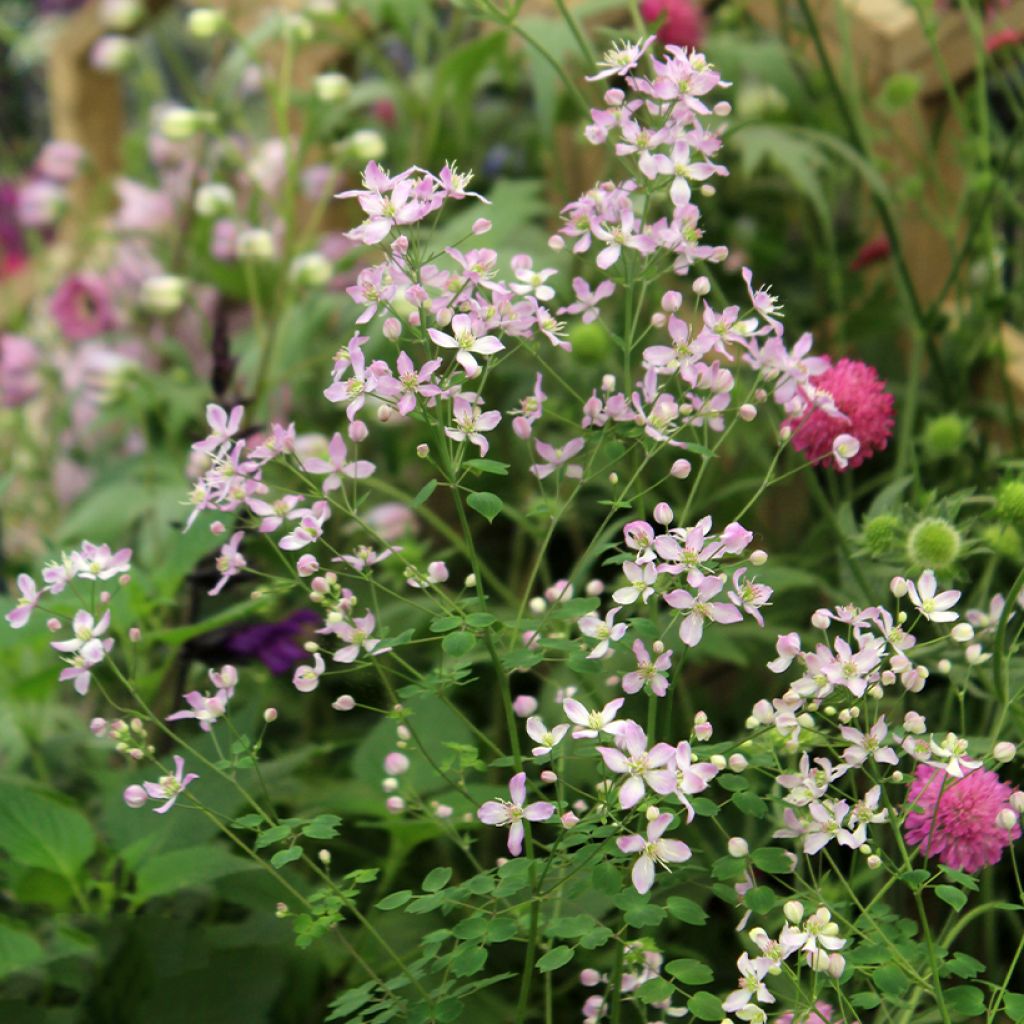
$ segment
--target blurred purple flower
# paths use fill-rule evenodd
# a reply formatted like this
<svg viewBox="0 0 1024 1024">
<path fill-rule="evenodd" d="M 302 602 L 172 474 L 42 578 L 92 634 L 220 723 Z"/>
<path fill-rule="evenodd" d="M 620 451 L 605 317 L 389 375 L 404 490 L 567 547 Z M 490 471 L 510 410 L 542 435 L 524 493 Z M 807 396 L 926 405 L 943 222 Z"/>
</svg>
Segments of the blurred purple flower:
<svg viewBox="0 0 1024 1024">
<path fill-rule="evenodd" d="M 18 188 L 12 181 L 0 181 L 0 278 L 13 274 L 23 265 L 26 259 L 26 247 L 23 233 L 18 216 Z"/>
<path fill-rule="evenodd" d="M 276 622 L 258 624 L 241 628 L 230 635 L 225 644 L 226 649 L 236 656 L 258 658 L 272 673 L 283 674 L 308 657 L 302 645 L 311 636 L 314 628 L 321 623 L 320 615 L 310 609 L 301 609 Z"/>
</svg>

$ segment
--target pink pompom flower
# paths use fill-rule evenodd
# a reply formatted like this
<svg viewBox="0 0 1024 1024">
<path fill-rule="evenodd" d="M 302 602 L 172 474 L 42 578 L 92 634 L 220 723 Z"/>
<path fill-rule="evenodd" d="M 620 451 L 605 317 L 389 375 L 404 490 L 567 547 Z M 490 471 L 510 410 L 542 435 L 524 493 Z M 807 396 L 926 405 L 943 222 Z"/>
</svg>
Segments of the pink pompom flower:
<svg viewBox="0 0 1024 1024">
<path fill-rule="evenodd" d="M 657 32 L 657 38 L 663 43 L 684 47 L 699 47 L 704 35 L 704 18 L 699 6 L 694 0 L 643 0 L 640 6 L 640 12 L 645 21 L 652 22 L 665 17 Z"/>
<path fill-rule="evenodd" d="M 930 764 L 919 764 L 907 795 L 908 804 L 916 805 L 907 815 L 903 831 L 908 842 L 919 847 L 926 857 L 938 856 L 941 863 L 954 869 L 975 872 L 1000 860 L 1005 848 L 1022 835 L 1018 824 L 1009 830 L 1000 827 L 995 820 L 1000 811 L 1009 807 L 1013 789 L 1009 784 L 1001 781 L 995 772 L 980 767 L 954 780 L 943 770 Z"/>
<path fill-rule="evenodd" d="M 806 397 L 811 401 L 812 408 L 786 420 L 782 427 L 792 430 L 792 446 L 814 464 L 843 471 L 848 468 L 856 468 L 876 453 L 885 449 L 894 427 L 894 400 L 874 368 L 860 361 L 842 358 L 811 379 Z M 842 464 L 836 459 L 834 447 L 836 439 L 844 435 L 857 442 L 857 450 Z"/>
</svg>

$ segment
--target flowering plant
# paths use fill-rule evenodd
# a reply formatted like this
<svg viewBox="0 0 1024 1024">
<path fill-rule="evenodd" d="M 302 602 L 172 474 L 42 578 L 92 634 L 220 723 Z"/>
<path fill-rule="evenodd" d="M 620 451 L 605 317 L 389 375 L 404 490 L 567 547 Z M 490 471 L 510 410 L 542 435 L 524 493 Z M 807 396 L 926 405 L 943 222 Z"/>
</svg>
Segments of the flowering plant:
<svg viewBox="0 0 1024 1024">
<path fill-rule="evenodd" d="M 300 600 L 310 606 L 300 664 L 269 694 L 230 661 L 167 705 L 159 661 L 194 628 L 150 631 L 128 550 L 85 542 L 37 575 L 23 573 L 7 623 L 17 631 L 45 624 L 65 665 L 59 679 L 97 706 L 91 733 L 130 763 L 121 828 L 146 830 L 144 811 L 192 821 L 224 838 L 130 857 L 138 906 L 176 869 L 210 882 L 259 866 L 300 948 L 318 950 L 337 978 L 326 1020 L 457 1021 L 469 1007 L 514 1021 L 559 1019 L 574 1002 L 584 1020 L 802 1021 L 1024 1019 L 1024 996 L 1009 990 L 1023 945 L 997 971 L 959 948 L 972 922 L 1012 921 L 1020 906 L 994 896 L 996 877 L 1024 902 L 1015 850 L 1024 798 L 1013 782 L 1020 690 L 1012 672 L 1024 576 L 972 608 L 950 576 L 962 536 L 939 514 L 917 524 L 896 557 L 901 523 L 873 516 L 858 539 L 873 565 L 847 554 L 850 586 L 791 630 L 788 605 L 800 575 L 774 568 L 763 509 L 770 493 L 794 478 L 844 480 L 887 449 L 899 406 L 873 366 L 815 353 L 809 333 L 787 339 L 783 303 L 745 267 L 738 302 L 719 278 L 729 252 L 705 234 L 701 211 L 727 173 L 722 136 L 732 114 L 720 74 L 701 53 L 645 36 L 611 46 L 588 77 L 603 94 L 584 130 L 589 144 L 608 148 L 616 173 L 563 207 L 549 257 L 488 247 L 493 206 L 454 163 L 392 172 L 375 159 L 338 199 L 362 210 L 346 241 L 364 248 L 346 294 L 354 308 L 353 331 L 323 366 L 320 401 L 333 412 L 330 438 L 305 435 L 301 416 L 271 419 L 260 364 L 251 401 L 208 403 L 206 435 L 192 443 L 193 482 L 184 536 L 214 537 L 213 572 L 199 599 L 216 617 Z M 324 736 L 350 727 L 357 794 L 336 785 L 339 745 L 326 738 L 304 755 L 332 762 L 315 795 L 289 790 L 288 730 L 306 719 Z M 749 706 L 717 700 L 705 683 L 727 688 L 765 652 L 767 690 Z M 580 324 L 606 331 L 607 362 L 591 365 L 574 350 Z M 702 931 L 713 915 L 731 944 L 727 968 L 711 963 Z M 57 865 L 71 884 L 90 852 Z"/>
</svg>

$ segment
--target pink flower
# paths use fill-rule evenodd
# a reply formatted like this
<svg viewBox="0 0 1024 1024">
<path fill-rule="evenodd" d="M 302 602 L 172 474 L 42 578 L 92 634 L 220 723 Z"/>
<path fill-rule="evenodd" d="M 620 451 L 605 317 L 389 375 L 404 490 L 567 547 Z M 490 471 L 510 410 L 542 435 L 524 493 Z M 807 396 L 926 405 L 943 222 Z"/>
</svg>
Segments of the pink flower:
<svg viewBox="0 0 1024 1024">
<path fill-rule="evenodd" d="M 742 614 L 739 608 L 724 602 L 713 602 L 709 600 L 722 590 L 724 584 L 720 578 L 708 576 L 701 581 L 695 595 L 681 589 L 672 591 L 665 595 L 665 601 L 673 608 L 687 612 L 680 623 L 679 632 L 680 639 L 686 646 L 695 647 L 701 641 L 705 620 L 726 624 L 736 623 L 742 620 Z"/>
<path fill-rule="evenodd" d="M 535 445 L 538 456 L 543 462 L 530 466 L 529 471 L 539 479 L 543 479 L 564 466 L 566 478 L 581 479 L 583 475 L 583 467 L 578 464 L 574 464 L 569 461 L 583 450 L 585 443 L 583 438 L 579 437 L 571 440 L 559 447 L 554 447 L 535 438 Z"/>
<path fill-rule="evenodd" d="M 699 47 L 704 35 L 704 26 L 702 13 L 693 0 L 643 0 L 640 6 L 640 12 L 645 21 L 652 22 L 665 17 L 657 32 L 657 38 L 666 44 L 694 48 Z"/>
<path fill-rule="evenodd" d="M 582 634 L 598 641 L 596 645 L 587 656 L 588 659 L 602 659 L 609 653 L 610 645 L 622 639 L 628 629 L 628 625 L 623 623 L 615 624 L 614 619 L 620 608 L 612 608 L 602 620 L 596 613 L 589 614 L 578 620 L 577 625 Z"/>
<path fill-rule="evenodd" d="M 818 1001 L 815 1005 L 815 1011 L 796 1020 L 794 1012 L 788 1012 L 779 1016 L 774 1024 L 833 1024 L 833 1009 L 830 1005 L 822 1001 Z M 837 1020 L 834 1024 L 843 1024 Z"/>
<path fill-rule="evenodd" d="M 919 847 L 926 857 L 938 856 L 941 863 L 954 869 L 975 872 L 1000 861 L 1004 848 L 1022 835 L 1018 824 L 1008 831 L 995 823 L 999 811 L 1010 807 L 1011 785 L 1001 781 L 995 772 L 980 768 L 970 772 L 960 779 L 952 779 L 942 769 L 926 764 L 919 764 L 908 790 L 907 802 L 916 806 L 906 815 L 904 833 L 908 842 Z"/>
<path fill-rule="evenodd" d="M 39 354 L 36 345 L 28 339 L 17 335 L 4 333 L 0 335 L 0 406 L 13 407 L 22 405 L 29 401 L 37 392 L 39 385 L 37 370 L 39 362 Z"/>
<path fill-rule="evenodd" d="M 558 744 L 564 737 L 569 728 L 569 724 L 561 723 L 549 729 L 538 716 L 531 716 L 526 723 L 526 732 L 537 745 L 532 748 L 532 753 L 536 758 L 550 753 L 552 748 Z"/>
<path fill-rule="evenodd" d="M 158 232 L 167 227 L 174 216 L 174 205 L 170 196 L 160 190 L 150 188 L 130 179 L 122 178 L 115 183 L 119 204 L 115 222 L 117 229 L 126 232 Z"/>
<path fill-rule="evenodd" d="M 518 856 L 522 851 L 525 828 L 522 820 L 536 822 L 548 820 L 555 812 L 555 805 L 542 801 L 526 804 L 526 772 L 519 772 L 511 778 L 509 785 L 510 801 L 502 800 L 487 801 L 480 806 L 477 813 L 479 820 L 485 824 L 509 827 L 507 847 L 511 856 Z"/>
<path fill-rule="evenodd" d="M 184 698 L 190 709 L 176 712 L 166 717 L 166 721 L 193 719 L 197 721 L 201 729 L 205 732 L 211 731 L 212 724 L 225 714 L 228 701 L 233 696 L 234 688 L 220 690 L 212 696 L 206 696 L 198 691 L 194 691 L 184 694 Z"/>
<path fill-rule="evenodd" d="M 597 738 L 599 730 L 613 734 L 620 723 L 614 721 L 617 713 L 626 699 L 621 697 L 608 702 L 600 711 L 592 711 L 573 698 L 564 699 L 562 706 L 567 718 L 577 727 L 572 734 L 573 739 Z"/>
<path fill-rule="evenodd" d="M 674 768 L 666 767 L 675 761 L 676 749 L 666 743 L 657 743 L 649 752 L 646 748 L 647 738 L 643 729 L 633 721 L 625 721 L 615 735 L 616 748 L 596 747 L 609 771 L 628 776 L 619 791 L 619 804 L 625 811 L 636 806 L 644 796 L 646 786 L 663 796 L 675 790 L 676 777 Z"/>
<path fill-rule="evenodd" d="M 319 475 L 330 474 L 322 485 L 322 490 L 325 495 L 341 486 L 342 476 L 354 479 L 366 479 L 375 472 L 375 464 L 365 460 L 347 461 L 347 448 L 341 435 L 336 431 L 328 445 L 328 461 L 314 456 L 302 460 L 302 467 L 307 472 Z"/>
<path fill-rule="evenodd" d="M 318 653 L 314 653 L 314 666 L 302 665 L 295 669 L 292 680 L 294 688 L 304 693 L 313 691 L 318 687 L 321 676 L 325 670 L 325 663 L 323 657 Z"/>
<path fill-rule="evenodd" d="M 26 625 L 40 598 L 47 592 L 47 587 L 40 591 L 37 587 L 35 581 L 28 574 L 22 573 L 17 576 L 17 585 L 21 595 L 14 608 L 5 615 L 6 620 L 12 629 L 19 629 Z"/>
<path fill-rule="evenodd" d="M 460 442 L 470 441 L 479 448 L 481 456 L 486 456 L 489 449 L 489 443 L 482 433 L 495 429 L 501 419 L 501 413 L 497 411 L 482 412 L 465 398 L 457 397 L 453 401 L 453 418 L 455 427 L 445 427 L 445 434 L 453 440 Z"/>
<path fill-rule="evenodd" d="M 670 670 L 672 654 L 671 650 L 665 650 L 653 662 L 646 647 L 638 638 L 632 645 L 632 651 L 637 662 L 637 666 L 635 670 L 625 674 L 622 679 L 622 689 L 629 694 L 637 693 L 646 685 L 650 687 L 650 692 L 659 697 L 665 696 L 668 689 L 668 677 L 664 674 Z"/>
<path fill-rule="evenodd" d="M 174 774 L 162 776 L 157 782 L 144 782 L 142 786 L 148 799 L 166 801 L 159 807 L 154 809 L 156 813 L 163 814 L 170 810 L 178 798 L 191 782 L 198 778 L 198 774 L 192 773 L 184 774 L 184 759 L 179 755 L 174 755 L 173 759 L 175 770 Z M 131 807 L 142 805 L 128 800 L 128 790 L 124 796 Z M 135 787 L 129 787 L 133 792 Z"/>
<path fill-rule="evenodd" d="M 596 320 L 599 315 L 599 304 L 614 293 L 615 283 L 607 279 L 601 282 L 593 290 L 583 277 L 575 277 L 572 282 L 573 288 L 577 301 L 558 310 L 559 314 L 581 315 L 582 322 L 588 324 Z"/>
<path fill-rule="evenodd" d="M 837 465 L 833 450 L 834 441 L 841 435 L 849 435 L 859 443 L 859 449 L 848 461 L 848 468 L 856 468 L 876 453 L 885 449 L 893 430 L 894 401 L 874 368 L 862 362 L 843 358 L 812 378 L 807 387 L 812 404 L 811 410 L 787 419 L 783 425 L 793 431 L 792 442 L 795 449 L 804 453 L 809 461 L 825 467 L 843 469 Z M 821 406 L 826 403 L 834 405 L 837 415 L 832 414 Z"/>
<path fill-rule="evenodd" d="M 71 275 L 62 282 L 52 297 L 50 309 L 61 331 L 72 341 L 83 341 L 99 336 L 114 327 L 115 320 L 109 287 L 102 277 L 89 271 Z"/>
<path fill-rule="evenodd" d="M 617 844 L 622 853 L 640 853 L 634 864 L 631 875 L 634 886 L 639 893 L 644 894 L 650 890 L 654 881 L 656 863 L 667 869 L 670 863 L 682 863 L 691 858 L 691 850 L 684 842 L 677 840 L 667 840 L 662 838 L 663 834 L 672 820 L 672 815 L 665 813 L 660 815 L 648 824 L 646 837 L 636 834 L 617 838 Z"/>
<path fill-rule="evenodd" d="M 908 580 L 907 585 L 908 594 L 911 602 L 924 618 L 933 622 L 951 622 L 959 618 L 958 613 L 951 610 L 959 600 L 962 592 L 955 590 L 948 590 L 937 594 L 937 582 L 934 572 L 929 569 L 924 571 L 916 583 Z"/>
<path fill-rule="evenodd" d="M 74 180 L 85 160 L 86 153 L 78 143 L 65 140 L 50 140 L 42 148 L 36 160 L 35 170 L 44 177 L 54 182 L 66 184 Z"/>
<path fill-rule="evenodd" d="M 504 350 L 504 346 L 496 336 L 476 333 L 483 329 L 479 322 L 474 323 L 474 318 L 465 314 L 457 314 L 451 321 L 452 334 L 448 334 L 433 328 L 428 329 L 429 336 L 439 347 L 457 350 L 456 359 L 470 378 L 474 378 L 480 374 L 480 367 L 472 354 L 489 355 Z"/>
<path fill-rule="evenodd" d="M 376 626 L 375 616 L 369 612 L 364 616 L 353 619 L 352 623 L 342 622 L 332 629 L 345 645 L 336 651 L 333 657 L 334 661 L 347 664 L 353 662 L 364 652 L 369 655 L 378 656 L 389 652 L 391 648 L 382 646 L 383 640 L 372 636 Z"/>
<path fill-rule="evenodd" d="M 221 577 L 215 586 L 208 592 L 210 596 L 215 596 L 220 593 L 232 577 L 239 574 L 246 566 L 247 562 L 239 550 L 239 546 L 245 531 L 236 531 L 228 542 L 220 548 L 220 552 L 215 561 L 215 566 Z"/>
</svg>

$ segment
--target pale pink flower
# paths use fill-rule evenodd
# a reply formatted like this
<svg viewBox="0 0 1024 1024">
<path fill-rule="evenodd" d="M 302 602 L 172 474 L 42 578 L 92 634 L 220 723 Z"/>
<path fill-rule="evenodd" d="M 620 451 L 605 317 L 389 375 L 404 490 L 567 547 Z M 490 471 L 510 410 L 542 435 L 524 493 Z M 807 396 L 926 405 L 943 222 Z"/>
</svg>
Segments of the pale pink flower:
<svg viewBox="0 0 1024 1024">
<path fill-rule="evenodd" d="M 563 739 L 569 728 L 569 724 L 561 723 L 549 729 L 538 716 L 532 716 L 526 720 L 526 732 L 537 745 L 532 748 L 532 754 L 538 757 L 549 753 Z"/>
<path fill-rule="evenodd" d="M 460 442 L 469 441 L 478 447 L 482 456 L 486 456 L 489 449 L 489 443 L 483 433 L 493 430 L 501 420 L 501 413 L 497 411 L 482 412 L 465 398 L 457 397 L 453 401 L 453 418 L 455 426 L 445 428 L 445 434 L 453 440 Z"/>
<path fill-rule="evenodd" d="M 660 697 L 665 696 L 668 689 L 668 679 L 666 674 L 671 668 L 672 651 L 668 650 L 664 651 L 652 662 L 649 652 L 641 640 L 636 639 L 631 648 L 637 663 L 637 668 L 622 677 L 622 689 L 629 694 L 637 693 L 647 685 L 653 694 Z"/>
<path fill-rule="evenodd" d="M 648 824 L 645 836 L 634 834 L 618 837 L 617 847 L 624 853 L 636 853 L 640 855 L 635 862 L 631 874 L 633 885 L 640 894 L 646 894 L 653 885 L 657 864 L 670 871 L 669 865 L 673 863 L 681 863 L 689 860 L 692 855 L 690 848 L 683 841 L 664 839 L 663 835 L 672 820 L 672 815 L 664 812 Z"/>
<path fill-rule="evenodd" d="M 601 731 L 613 734 L 621 723 L 615 722 L 616 715 L 624 703 L 624 697 L 616 698 L 609 702 L 599 711 L 588 710 L 585 706 L 571 696 L 563 701 L 562 706 L 567 718 L 577 727 L 572 734 L 572 739 L 596 738 Z"/>
<path fill-rule="evenodd" d="M 347 447 L 340 433 L 335 432 L 328 445 L 328 461 L 314 456 L 302 460 L 302 467 L 304 471 L 318 475 L 329 474 L 322 484 L 322 493 L 327 494 L 341 486 L 343 476 L 352 479 L 365 479 L 372 475 L 376 468 L 373 463 L 365 460 L 349 461 L 347 457 Z"/>
<path fill-rule="evenodd" d="M 457 350 L 456 359 L 463 368 L 470 379 L 479 375 L 480 367 L 472 354 L 489 355 L 504 350 L 504 346 L 496 336 L 476 333 L 482 329 L 482 325 L 467 314 L 458 314 L 453 317 L 451 324 L 452 333 L 448 334 L 433 328 L 428 329 L 429 337 L 440 347 Z"/>
<path fill-rule="evenodd" d="M 586 443 L 582 437 L 573 439 L 558 447 L 553 446 L 536 439 L 535 446 L 538 455 L 543 462 L 529 466 L 529 471 L 539 479 L 544 479 L 564 466 L 566 477 L 573 479 L 581 479 L 583 475 L 583 467 L 578 464 L 573 464 L 569 461 L 582 451 Z"/>
<path fill-rule="evenodd" d="M 364 616 L 353 619 L 352 623 L 343 622 L 332 628 L 333 632 L 340 638 L 345 645 L 337 650 L 333 657 L 334 662 L 353 663 L 363 652 L 374 657 L 390 652 L 391 648 L 381 646 L 383 641 L 372 636 L 376 625 L 374 614 L 369 612 Z"/>
<path fill-rule="evenodd" d="M 958 614 L 950 609 L 960 600 L 961 593 L 957 590 L 948 590 L 937 594 L 937 584 L 935 574 L 931 569 L 926 569 L 916 582 L 907 580 L 908 595 L 911 602 L 918 610 L 923 617 L 932 622 L 951 622 L 959 618 Z"/>
<path fill-rule="evenodd" d="M 48 592 L 48 588 L 38 589 L 34 579 L 26 573 L 20 573 L 17 578 L 17 585 L 21 595 L 14 608 L 5 615 L 5 619 L 14 630 L 24 627 L 28 622 L 41 597 Z"/>
<path fill-rule="evenodd" d="M 541 801 L 526 804 L 526 772 L 519 772 L 510 779 L 509 790 L 511 800 L 488 800 L 479 807 L 477 814 L 480 821 L 489 825 L 509 827 L 507 847 L 511 856 L 519 856 L 522 851 L 525 832 L 524 819 L 533 822 L 547 821 L 555 812 L 555 807 L 552 803 Z"/>
<path fill-rule="evenodd" d="M 163 800 L 164 802 L 160 807 L 154 808 L 155 813 L 163 814 L 169 811 L 183 791 L 195 780 L 200 777 L 195 773 L 184 774 L 184 759 L 179 755 L 173 755 L 173 761 L 175 768 L 174 774 L 164 775 L 156 782 L 144 782 L 142 786 L 147 797 L 152 800 Z"/>
<path fill-rule="evenodd" d="M 239 574 L 247 565 L 247 561 L 239 551 L 239 547 L 245 531 L 236 531 L 228 542 L 221 547 L 220 552 L 215 562 L 217 570 L 221 575 L 215 586 L 208 592 L 209 596 L 215 596 L 221 592 L 231 578 Z"/>
<path fill-rule="evenodd" d="M 293 674 L 293 686 L 300 692 L 306 693 L 311 692 L 319 686 L 320 678 L 325 670 L 325 663 L 323 657 L 318 653 L 313 653 L 314 662 L 313 666 L 301 665 L 296 668 Z"/>
<path fill-rule="evenodd" d="M 329 506 L 326 501 L 317 501 L 308 509 L 295 509 L 286 516 L 290 520 L 299 520 L 299 524 L 289 533 L 280 540 L 279 545 L 283 550 L 291 551 L 300 550 L 319 539 L 323 532 L 323 526 L 331 515 Z"/>
<path fill-rule="evenodd" d="M 598 641 L 596 645 L 587 655 L 587 659 L 598 659 L 603 658 L 609 653 L 610 645 L 622 639 L 628 629 L 628 625 L 623 623 L 615 624 L 614 619 L 620 608 L 612 608 L 602 620 L 596 613 L 589 614 L 578 620 L 577 625 L 582 634 Z"/>
<path fill-rule="evenodd" d="M 695 595 L 680 589 L 665 594 L 664 598 L 668 606 L 687 613 L 680 622 L 679 633 L 680 640 L 687 646 L 694 647 L 701 641 L 705 621 L 710 621 L 725 624 L 732 624 L 742 620 L 742 612 L 732 604 L 721 602 L 713 602 L 709 600 L 723 589 L 723 581 L 718 577 L 709 576 L 704 578 L 699 585 Z"/>
<path fill-rule="evenodd" d="M 636 67 L 643 55 L 653 42 L 655 37 L 651 36 L 639 42 L 634 42 L 621 41 L 606 51 L 598 62 L 598 66 L 601 70 L 595 74 L 587 77 L 586 81 L 596 81 L 616 75 L 626 75 Z"/>
<path fill-rule="evenodd" d="M 619 805 L 627 811 L 642 800 L 647 787 L 660 794 L 666 795 L 674 790 L 676 782 L 674 770 L 667 766 L 675 760 L 675 749 L 667 743 L 658 743 L 648 751 L 646 734 L 642 728 L 633 721 L 625 721 L 615 733 L 616 748 L 596 747 L 609 771 L 627 776 L 618 793 Z"/>
<path fill-rule="evenodd" d="M 166 716 L 166 721 L 174 721 L 188 719 L 195 719 L 203 732 L 210 732 L 213 724 L 226 713 L 227 705 L 234 693 L 234 688 L 220 689 L 212 696 L 207 696 L 195 690 L 183 695 L 189 706 L 189 710 L 183 710 Z"/>
<path fill-rule="evenodd" d="M 622 569 L 627 581 L 627 585 L 616 589 L 612 596 L 613 600 L 620 605 L 630 605 L 639 600 L 645 605 L 654 592 L 654 588 L 658 575 L 658 570 L 652 562 L 641 563 L 627 562 L 623 564 Z"/>
<path fill-rule="evenodd" d="M 880 764 L 898 765 L 899 757 L 893 747 L 884 745 L 889 731 L 883 714 L 871 727 L 866 734 L 850 726 L 842 726 L 839 731 L 843 739 L 850 745 L 843 752 L 843 758 L 846 763 L 855 767 L 862 765 L 869 758 Z"/>
</svg>

